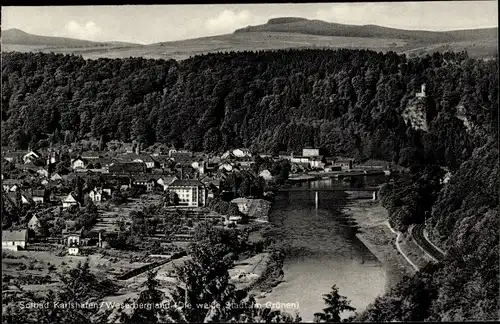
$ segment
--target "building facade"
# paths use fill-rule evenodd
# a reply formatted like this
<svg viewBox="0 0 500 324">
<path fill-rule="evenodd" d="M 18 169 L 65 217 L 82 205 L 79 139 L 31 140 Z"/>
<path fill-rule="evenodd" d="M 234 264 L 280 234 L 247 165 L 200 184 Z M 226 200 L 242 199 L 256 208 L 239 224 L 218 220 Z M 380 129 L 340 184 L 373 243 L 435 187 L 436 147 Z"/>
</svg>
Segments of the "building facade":
<svg viewBox="0 0 500 324">
<path fill-rule="evenodd" d="M 318 156 L 320 155 L 319 150 L 320 149 L 310 148 L 304 148 L 302 151 L 302 156 L 307 157 L 313 157 Z"/>
<path fill-rule="evenodd" d="M 179 199 L 178 206 L 194 207 L 198 207 L 206 205 L 207 192 L 206 188 L 203 183 L 198 180 L 176 180 L 167 186 L 167 190 L 177 195 Z"/>
<path fill-rule="evenodd" d="M 20 249 L 25 249 L 28 236 L 27 230 L 2 230 L 2 249 L 4 249 L 16 251 Z"/>
</svg>

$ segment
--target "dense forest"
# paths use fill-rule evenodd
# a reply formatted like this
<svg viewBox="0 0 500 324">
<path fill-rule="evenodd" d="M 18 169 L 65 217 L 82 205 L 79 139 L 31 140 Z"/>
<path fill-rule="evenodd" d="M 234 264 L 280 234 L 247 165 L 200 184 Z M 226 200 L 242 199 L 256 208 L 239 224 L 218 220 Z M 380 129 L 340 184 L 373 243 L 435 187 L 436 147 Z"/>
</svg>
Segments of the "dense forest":
<svg viewBox="0 0 500 324">
<path fill-rule="evenodd" d="M 181 62 L 137 58 L 85 60 L 81 57 L 50 54 L 3 54 L 2 85 L 2 145 L 17 148 L 49 141 L 69 141 L 90 136 L 107 140 L 115 139 L 125 141 L 138 140 L 148 143 L 161 142 L 195 150 L 218 151 L 241 146 L 270 153 L 288 150 L 298 150 L 307 145 L 322 147 L 332 155 L 353 156 L 361 160 L 371 158 L 396 161 L 417 158 L 456 168 L 469 157 L 474 147 L 484 144 L 485 134 L 497 129 L 498 81 L 498 62 L 468 59 L 467 53 L 448 53 L 412 59 L 391 52 L 386 54 L 363 50 L 281 50 L 275 51 L 217 53 L 197 56 Z M 404 121 L 403 111 L 412 106 L 424 107 L 428 131 L 416 130 Z M 457 116 L 457 107 L 465 107 L 465 116 L 472 126 L 470 131 Z M 415 94 L 425 82 L 428 96 L 416 104 Z"/>
<path fill-rule="evenodd" d="M 499 239 L 498 235 L 499 223 L 499 189 L 498 164 L 499 158 L 498 141 L 490 139 L 487 144 L 475 150 L 470 159 L 461 165 L 450 180 L 434 197 L 434 202 L 431 207 L 432 213 L 427 226 L 432 232 L 433 242 L 440 242 L 441 246 L 447 253 L 445 260 L 437 265 L 431 266 L 415 276 L 401 281 L 399 285 L 384 296 L 378 298 L 357 320 L 364 321 L 473 321 L 498 320 L 499 312 L 498 304 L 499 300 Z M 412 191 L 410 185 L 405 186 L 401 184 L 399 189 Z M 414 219 L 414 223 L 423 221 Z M 404 195 L 397 191 L 396 195 Z M 429 202 L 423 198 L 421 202 Z M 397 212 L 393 219 L 398 218 Z M 421 182 L 421 177 L 415 182 Z"/>
</svg>

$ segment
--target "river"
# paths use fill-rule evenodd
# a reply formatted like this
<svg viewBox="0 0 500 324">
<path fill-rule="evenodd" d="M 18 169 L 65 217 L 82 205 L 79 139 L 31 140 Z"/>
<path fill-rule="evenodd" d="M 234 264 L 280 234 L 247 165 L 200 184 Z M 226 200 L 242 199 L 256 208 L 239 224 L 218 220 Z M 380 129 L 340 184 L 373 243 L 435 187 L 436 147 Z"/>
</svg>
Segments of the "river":
<svg viewBox="0 0 500 324">
<path fill-rule="evenodd" d="M 279 227 L 276 239 L 285 247 L 286 255 L 284 266 L 284 280 L 265 297 L 259 300 L 260 303 L 291 303 L 288 308 L 280 308 L 292 314 L 297 310 L 304 322 L 312 322 L 315 312 L 321 312 L 325 306 L 322 295 L 329 292 L 334 283 L 339 289 L 339 293 L 351 300 L 351 304 L 357 311 L 361 311 L 379 295 L 383 293 L 387 275 L 382 265 L 368 249 L 356 238 L 356 229 L 352 224 L 340 211 L 346 200 L 346 194 L 340 191 L 332 192 L 319 192 L 317 207 L 315 200 L 315 192 L 279 192 L 270 214 L 270 221 Z M 336 180 L 321 180 L 302 184 L 304 186 L 313 188 L 348 187 L 344 182 Z M 371 186 L 382 183 L 384 177 L 364 177 L 364 185 Z M 353 313 L 347 313 L 341 317 L 347 317 Z"/>
</svg>

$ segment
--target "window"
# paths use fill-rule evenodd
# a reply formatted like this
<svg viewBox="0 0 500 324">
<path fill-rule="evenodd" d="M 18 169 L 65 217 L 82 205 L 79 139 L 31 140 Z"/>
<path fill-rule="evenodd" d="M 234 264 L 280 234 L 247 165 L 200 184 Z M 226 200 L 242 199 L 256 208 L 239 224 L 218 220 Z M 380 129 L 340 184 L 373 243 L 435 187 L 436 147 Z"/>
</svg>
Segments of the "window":
<svg viewBox="0 0 500 324">
<path fill-rule="evenodd" d="M 198 199 L 197 192 L 197 188 L 192 188 L 192 201 L 196 202 Z"/>
</svg>

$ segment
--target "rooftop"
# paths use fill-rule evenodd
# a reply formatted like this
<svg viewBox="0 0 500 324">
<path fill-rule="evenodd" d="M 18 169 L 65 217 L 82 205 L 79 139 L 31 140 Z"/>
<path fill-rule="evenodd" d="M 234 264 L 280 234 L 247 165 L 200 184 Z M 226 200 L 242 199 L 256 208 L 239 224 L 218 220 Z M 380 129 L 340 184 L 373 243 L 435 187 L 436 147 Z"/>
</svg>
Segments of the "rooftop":
<svg viewBox="0 0 500 324">
<path fill-rule="evenodd" d="M 33 190 L 32 195 L 34 197 L 44 197 L 45 195 L 45 190 L 41 189 L 42 190 Z"/>
<path fill-rule="evenodd" d="M 182 180 L 176 179 L 168 186 L 171 187 L 180 187 L 178 186 L 186 187 L 186 186 L 190 187 L 199 186 L 203 186 L 203 183 L 196 179 L 190 179 Z"/>
<path fill-rule="evenodd" d="M 21 230 L 3 230 L 2 233 L 2 240 L 3 242 L 10 241 L 25 241 L 27 237 L 27 231 L 28 230 L 25 229 Z"/>
</svg>

